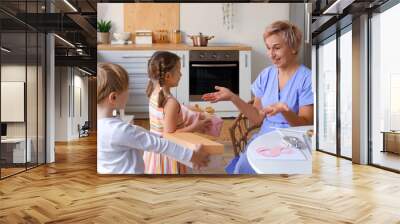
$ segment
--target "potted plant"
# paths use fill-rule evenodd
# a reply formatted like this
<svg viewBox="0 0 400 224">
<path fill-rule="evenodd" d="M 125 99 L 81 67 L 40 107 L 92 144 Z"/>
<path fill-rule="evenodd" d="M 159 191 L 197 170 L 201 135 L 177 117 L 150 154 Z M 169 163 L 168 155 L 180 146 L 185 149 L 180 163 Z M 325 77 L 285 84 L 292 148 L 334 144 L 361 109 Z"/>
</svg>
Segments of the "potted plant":
<svg viewBox="0 0 400 224">
<path fill-rule="evenodd" d="M 105 44 L 109 44 L 110 42 L 110 37 L 111 21 L 99 20 L 101 21 L 97 21 L 97 29 L 98 33 L 97 42 L 100 43 Z"/>
</svg>

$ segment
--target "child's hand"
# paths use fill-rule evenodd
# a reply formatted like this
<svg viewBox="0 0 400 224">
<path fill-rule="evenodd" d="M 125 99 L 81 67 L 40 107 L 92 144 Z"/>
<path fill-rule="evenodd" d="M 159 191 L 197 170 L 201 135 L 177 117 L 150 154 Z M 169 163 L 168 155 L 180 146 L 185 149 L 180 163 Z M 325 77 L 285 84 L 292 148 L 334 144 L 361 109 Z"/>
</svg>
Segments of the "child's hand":
<svg viewBox="0 0 400 224">
<path fill-rule="evenodd" d="M 203 146 L 201 145 L 196 145 L 196 148 L 193 152 L 191 160 L 194 169 L 199 169 L 199 168 L 207 166 L 209 162 L 209 154 L 203 150 L 205 149 L 201 147 Z"/>
<path fill-rule="evenodd" d="M 199 119 L 202 120 L 207 118 L 207 116 L 204 112 L 200 112 L 200 116 Z"/>
<path fill-rule="evenodd" d="M 208 129 L 212 124 L 211 122 L 211 118 L 204 117 L 204 119 L 200 119 L 203 117 L 200 115 L 198 115 L 194 121 L 191 126 L 192 126 L 193 131 L 196 131 L 201 133 Z"/>
</svg>

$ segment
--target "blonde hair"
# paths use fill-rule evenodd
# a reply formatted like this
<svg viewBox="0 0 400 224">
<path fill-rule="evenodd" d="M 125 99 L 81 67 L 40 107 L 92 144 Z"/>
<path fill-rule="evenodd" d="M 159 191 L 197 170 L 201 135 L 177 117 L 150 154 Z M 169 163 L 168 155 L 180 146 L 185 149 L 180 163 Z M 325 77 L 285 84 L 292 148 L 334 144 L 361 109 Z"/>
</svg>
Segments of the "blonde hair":
<svg viewBox="0 0 400 224">
<path fill-rule="evenodd" d="M 128 75 L 125 69 L 120 66 L 116 64 L 108 63 L 98 63 L 97 66 L 97 103 L 99 103 L 109 96 L 110 93 L 115 92 L 120 93 L 128 89 L 129 81 Z"/>
<path fill-rule="evenodd" d="M 291 49 L 295 50 L 297 54 L 301 45 L 302 35 L 302 34 L 299 28 L 293 24 L 287 21 L 277 21 L 267 26 L 263 35 L 264 41 L 268 37 L 274 34 L 280 34 L 284 40 Z"/>
<path fill-rule="evenodd" d="M 163 88 L 165 83 L 165 74 L 168 72 L 172 72 L 175 67 L 180 60 L 179 56 L 173 53 L 165 51 L 156 51 L 152 56 L 148 62 L 148 71 L 149 79 L 148 85 L 146 91 L 147 96 L 150 97 L 154 90 L 154 83 L 152 82 L 158 81 L 161 88 L 159 92 L 158 101 L 158 107 L 163 107 L 165 102 L 166 97 L 166 93 L 165 93 Z"/>
</svg>

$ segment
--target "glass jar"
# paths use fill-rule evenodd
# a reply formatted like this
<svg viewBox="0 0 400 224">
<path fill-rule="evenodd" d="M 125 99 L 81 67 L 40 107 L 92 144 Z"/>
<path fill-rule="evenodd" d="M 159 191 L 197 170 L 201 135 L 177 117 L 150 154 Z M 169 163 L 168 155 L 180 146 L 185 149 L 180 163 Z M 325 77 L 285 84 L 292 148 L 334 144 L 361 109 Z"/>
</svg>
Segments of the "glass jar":
<svg viewBox="0 0 400 224">
<path fill-rule="evenodd" d="M 171 42 L 177 44 L 181 42 L 181 31 L 179 30 L 174 30 L 170 33 L 172 34 L 171 37 Z"/>
</svg>

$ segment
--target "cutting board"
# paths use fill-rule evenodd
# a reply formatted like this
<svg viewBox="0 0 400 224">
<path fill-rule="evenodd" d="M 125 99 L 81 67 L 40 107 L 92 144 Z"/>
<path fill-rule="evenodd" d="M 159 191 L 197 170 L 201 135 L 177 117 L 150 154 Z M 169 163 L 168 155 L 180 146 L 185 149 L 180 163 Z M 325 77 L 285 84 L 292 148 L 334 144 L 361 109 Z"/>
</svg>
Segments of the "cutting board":
<svg viewBox="0 0 400 224">
<path fill-rule="evenodd" d="M 198 144 L 202 144 L 204 149 L 210 154 L 213 155 L 219 154 L 223 154 L 224 150 L 224 145 L 193 133 L 181 132 L 179 133 L 175 133 L 163 134 L 164 138 L 165 138 L 177 144 L 191 149 L 195 149 L 195 145 Z"/>
<path fill-rule="evenodd" d="M 155 34 L 154 32 L 158 30 L 179 30 L 180 18 L 180 7 L 179 3 L 162 3 L 164 4 L 156 3 L 124 3 L 124 31 L 132 33 L 131 40 L 134 40 L 135 30 L 149 30 L 153 31 L 153 40 L 156 40 Z"/>
</svg>

